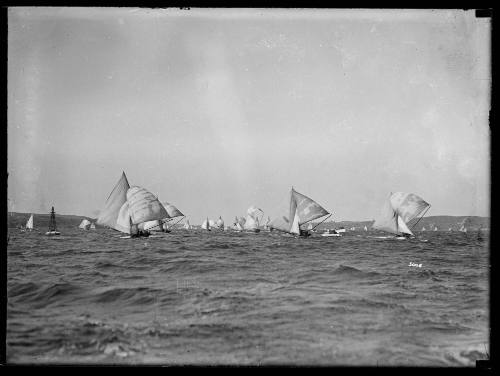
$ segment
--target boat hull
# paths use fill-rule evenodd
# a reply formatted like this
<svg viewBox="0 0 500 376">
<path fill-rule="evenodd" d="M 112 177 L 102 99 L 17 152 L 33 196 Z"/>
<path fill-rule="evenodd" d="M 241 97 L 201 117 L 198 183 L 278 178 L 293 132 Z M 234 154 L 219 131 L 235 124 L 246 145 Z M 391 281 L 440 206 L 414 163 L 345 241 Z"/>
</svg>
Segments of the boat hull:
<svg viewBox="0 0 500 376">
<path fill-rule="evenodd" d="M 56 231 L 49 231 L 44 234 L 48 236 L 53 236 L 60 235 L 60 232 Z"/>
</svg>

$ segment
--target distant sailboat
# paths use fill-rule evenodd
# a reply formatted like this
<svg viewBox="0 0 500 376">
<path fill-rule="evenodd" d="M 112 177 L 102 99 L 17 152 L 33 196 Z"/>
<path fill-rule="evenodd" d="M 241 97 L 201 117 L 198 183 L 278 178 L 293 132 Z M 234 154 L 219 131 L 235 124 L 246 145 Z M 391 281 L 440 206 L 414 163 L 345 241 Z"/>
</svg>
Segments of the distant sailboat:
<svg viewBox="0 0 500 376">
<path fill-rule="evenodd" d="M 244 231 L 243 230 L 245 222 L 245 218 L 241 217 L 238 218 L 237 216 L 235 217 L 234 230 L 235 230 L 238 232 Z"/>
<path fill-rule="evenodd" d="M 46 231 L 46 235 L 51 236 L 56 235 L 60 235 L 60 233 L 57 229 L 55 215 L 54 207 L 53 206 L 50 215 L 49 228 L 47 233 Z"/>
<path fill-rule="evenodd" d="M 424 228 L 423 226 L 421 231 L 426 231 L 425 225 Z"/>
<path fill-rule="evenodd" d="M 368 230 L 367 226 L 364 226 L 364 231 L 368 231 Z"/>
<path fill-rule="evenodd" d="M 96 227 L 94 222 L 92 222 L 90 226 L 91 231 L 92 230 L 95 230 L 96 228 Z"/>
<path fill-rule="evenodd" d="M 189 220 L 187 220 L 183 227 L 185 230 L 190 230 L 192 228 L 190 224 Z"/>
<path fill-rule="evenodd" d="M 33 226 L 33 219 L 34 217 L 32 213 L 26 224 L 25 229 L 28 231 L 32 231 L 34 227 Z"/>
<path fill-rule="evenodd" d="M 264 229 L 265 231 L 269 231 L 270 230 L 269 228 L 269 224 L 271 221 L 269 216 L 268 216 L 265 224 L 264 225 Z"/>
<path fill-rule="evenodd" d="M 438 228 L 435 226 L 433 231 L 438 231 Z"/>
<path fill-rule="evenodd" d="M 373 228 L 391 233 L 404 238 L 409 237 L 414 235 L 407 225 L 409 222 L 423 212 L 422 218 L 426 211 L 430 208 L 430 204 L 426 202 L 420 197 L 412 193 L 395 192 L 397 193 L 391 193 L 386 202 L 379 217 L 375 221 Z M 413 227 L 419 222 L 417 221 Z"/>
<path fill-rule="evenodd" d="M 224 229 L 224 222 L 222 218 L 220 217 L 222 216 L 220 216 L 216 223 L 216 226 L 218 229 L 223 231 Z"/>
<path fill-rule="evenodd" d="M 259 224 L 264 214 L 262 210 L 254 206 L 251 206 L 247 211 L 247 216 L 244 223 L 243 229 L 246 231 L 254 232 L 256 233 L 260 232 Z M 261 213 L 260 221 L 259 219 L 259 213 Z"/>
<path fill-rule="evenodd" d="M 202 223 L 201 228 L 208 231 L 211 231 L 210 221 L 207 216 L 207 219 Z"/>
<path fill-rule="evenodd" d="M 79 228 L 83 229 L 84 230 L 89 230 L 91 225 L 91 222 L 89 220 L 85 219 L 83 219 L 79 226 Z"/>
<path fill-rule="evenodd" d="M 269 225 L 273 229 L 284 232 L 305 237 L 312 235 L 309 231 L 301 229 L 300 226 L 310 222 L 314 220 L 331 214 L 312 199 L 296 191 L 292 187 L 289 200 L 289 211 L 288 216 L 284 216 L 273 219 Z M 321 223 L 329 217 L 326 217 Z"/>
</svg>

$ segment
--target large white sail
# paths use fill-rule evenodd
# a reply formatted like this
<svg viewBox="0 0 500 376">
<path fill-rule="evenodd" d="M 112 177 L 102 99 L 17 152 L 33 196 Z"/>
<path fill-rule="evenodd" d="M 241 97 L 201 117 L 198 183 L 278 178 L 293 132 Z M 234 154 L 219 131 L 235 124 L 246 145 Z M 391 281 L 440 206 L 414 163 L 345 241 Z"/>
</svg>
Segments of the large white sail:
<svg viewBox="0 0 500 376">
<path fill-rule="evenodd" d="M 132 222 L 135 225 L 149 221 L 158 220 L 169 217 L 167 212 L 156 196 L 144 188 L 136 186 L 129 188 L 126 195 L 129 206 L 129 210 Z"/>
<path fill-rule="evenodd" d="M 300 235 L 300 226 L 305 223 L 309 222 L 329 214 L 329 212 L 313 200 L 310 198 L 296 191 L 292 188 L 290 192 L 289 211 L 288 216 L 277 217 L 269 223 L 269 228 Z"/>
<path fill-rule="evenodd" d="M 124 232 L 129 233 L 130 229 L 129 225 L 123 226 L 123 218 L 120 218 L 120 214 L 123 217 L 125 213 L 124 205 L 127 201 L 127 192 L 130 187 L 128 181 L 124 172 L 113 189 L 106 202 L 104 208 L 101 212 L 97 220 L 97 224 L 105 226 Z M 126 207 L 128 211 L 128 204 Z M 128 217 L 127 222 L 128 224 Z"/>
<path fill-rule="evenodd" d="M 89 220 L 85 219 L 83 219 L 79 226 L 79 228 L 86 230 L 89 230 L 91 225 L 91 222 Z"/>
<path fill-rule="evenodd" d="M 329 214 L 329 212 L 327 211 L 312 199 L 296 191 L 292 187 L 291 194 L 291 203 L 290 207 L 296 207 L 297 215 L 299 219 L 299 225 L 306 223 Z"/>
<path fill-rule="evenodd" d="M 397 192 L 391 194 L 384 204 L 384 205 L 379 216 L 375 221 L 372 227 L 375 229 L 381 230 L 398 235 L 403 234 L 413 235 L 412 231 L 408 228 L 407 223 L 418 216 L 424 210 L 431 206 L 417 195 L 410 193 Z"/>
<path fill-rule="evenodd" d="M 33 215 L 32 213 L 26 224 L 26 229 L 31 230 L 33 230 Z"/>
</svg>

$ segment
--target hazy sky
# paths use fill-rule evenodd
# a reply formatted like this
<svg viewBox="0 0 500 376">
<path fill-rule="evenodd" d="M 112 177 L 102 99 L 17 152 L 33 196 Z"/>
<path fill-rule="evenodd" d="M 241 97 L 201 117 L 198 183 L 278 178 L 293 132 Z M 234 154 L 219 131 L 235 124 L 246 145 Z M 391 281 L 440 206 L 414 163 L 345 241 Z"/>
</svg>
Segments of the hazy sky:
<svg viewBox="0 0 500 376">
<path fill-rule="evenodd" d="M 228 222 L 254 204 L 273 217 L 286 205 L 291 186 L 331 211 L 335 220 L 369 220 L 377 216 L 389 192 L 402 191 L 418 194 L 432 205 L 428 215 L 489 215 L 490 143 L 488 116 L 490 105 L 490 18 L 475 18 L 474 11 L 448 10 L 316 10 L 226 9 L 156 10 L 129 8 L 9 8 L 8 45 L 8 191 L 10 211 L 45 213 L 54 205 L 57 213 L 96 216 L 124 170 L 131 185 L 140 185 L 177 206 L 194 223 L 221 215 Z"/>
</svg>

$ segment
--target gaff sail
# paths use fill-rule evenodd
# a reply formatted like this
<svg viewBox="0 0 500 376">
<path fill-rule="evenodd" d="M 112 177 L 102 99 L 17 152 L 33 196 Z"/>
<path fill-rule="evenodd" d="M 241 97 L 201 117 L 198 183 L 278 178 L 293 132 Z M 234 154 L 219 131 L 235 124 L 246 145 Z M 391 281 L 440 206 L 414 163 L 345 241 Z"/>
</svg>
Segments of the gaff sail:
<svg viewBox="0 0 500 376">
<path fill-rule="evenodd" d="M 146 222 L 156 220 L 160 220 L 169 216 L 164 206 L 160 202 L 156 196 L 144 188 L 136 186 L 129 188 L 126 195 L 129 206 L 129 211 L 133 225 L 137 225 Z"/>
<path fill-rule="evenodd" d="M 127 217 L 127 225 L 124 226 L 122 217 L 120 222 L 120 216 L 124 216 L 128 212 L 124 209 L 128 210 L 128 205 L 124 208 L 127 201 L 127 192 L 130 187 L 126 175 L 122 171 L 122 175 L 110 194 L 105 204 L 105 208 L 101 211 L 97 220 L 97 224 L 112 228 L 122 232 L 130 233 L 130 228 Z"/>
<path fill-rule="evenodd" d="M 391 194 L 385 203 L 378 218 L 375 221 L 372 228 L 395 234 L 404 234 L 413 235 L 412 231 L 407 227 L 408 222 L 415 218 L 426 209 L 431 206 L 420 197 L 412 193 L 395 192 Z"/>
<path fill-rule="evenodd" d="M 303 224 L 330 214 L 327 210 L 310 198 L 296 191 L 292 188 L 290 194 L 289 212 L 288 217 L 284 216 L 276 218 L 270 222 L 269 227 L 278 230 L 295 234 L 300 234 L 300 226 Z"/>
<path fill-rule="evenodd" d="M 177 208 L 173 205 L 167 202 L 163 202 L 163 205 L 167 212 L 168 216 L 168 218 L 183 217 L 184 217 L 184 214 Z"/>
</svg>

